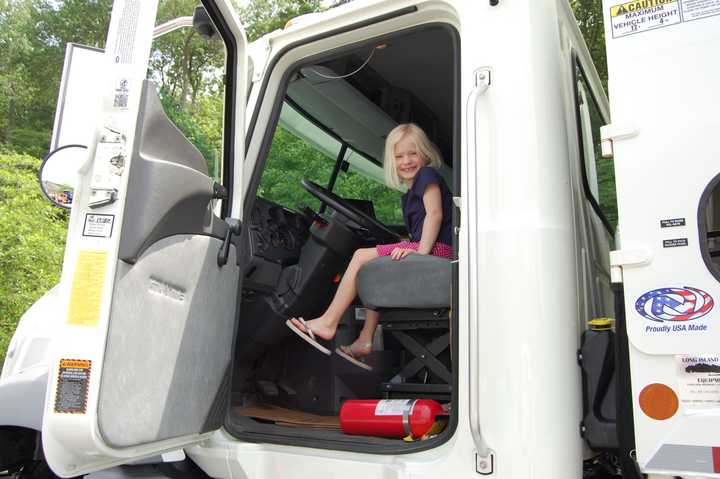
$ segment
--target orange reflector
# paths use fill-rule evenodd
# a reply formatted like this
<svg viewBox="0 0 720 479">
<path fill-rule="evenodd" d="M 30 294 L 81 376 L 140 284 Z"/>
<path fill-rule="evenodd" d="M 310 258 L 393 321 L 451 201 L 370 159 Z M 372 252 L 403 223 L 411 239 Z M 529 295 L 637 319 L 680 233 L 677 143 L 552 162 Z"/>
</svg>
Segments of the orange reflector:
<svg viewBox="0 0 720 479">
<path fill-rule="evenodd" d="M 678 409 L 679 405 L 679 400 L 674 390 L 663 384 L 655 383 L 647 386 L 640 392 L 639 399 L 640 409 L 649 417 L 656 420 L 665 420 L 674 416 Z"/>
<path fill-rule="evenodd" d="M 340 274 L 336 274 L 336 275 L 333 279 L 333 283 L 336 284 L 338 284 L 341 280 L 341 276 Z"/>
<path fill-rule="evenodd" d="M 381 50 L 386 48 L 387 46 L 387 44 L 378 44 L 376 47 L 376 49 Z"/>
</svg>

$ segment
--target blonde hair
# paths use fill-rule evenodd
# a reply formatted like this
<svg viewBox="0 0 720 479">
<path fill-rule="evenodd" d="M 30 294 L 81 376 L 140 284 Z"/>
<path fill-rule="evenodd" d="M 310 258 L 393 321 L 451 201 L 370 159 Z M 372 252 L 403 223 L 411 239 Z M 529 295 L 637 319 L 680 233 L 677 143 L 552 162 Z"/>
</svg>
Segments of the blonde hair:
<svg viewBox="0 0 720 479">
<path fill-rule="evenodd" d="M 389 132 L 386 139 L 383 164 L 384 170 L 385 181 L 388 186 L 392 188 L 399 189 L 402 183 L 402 181 L 397 173 L 395 162 L 395 147 L 399 142 L 408 137 L 412 140 L 424 161 L 426 166 L 430 166 L 439 169 L 442 163 L 441 156 L 437 148 L 429 139 L 425 133 L 420 127 L 413 123 L 406 123 L 397 126 Z"/>
</svg>

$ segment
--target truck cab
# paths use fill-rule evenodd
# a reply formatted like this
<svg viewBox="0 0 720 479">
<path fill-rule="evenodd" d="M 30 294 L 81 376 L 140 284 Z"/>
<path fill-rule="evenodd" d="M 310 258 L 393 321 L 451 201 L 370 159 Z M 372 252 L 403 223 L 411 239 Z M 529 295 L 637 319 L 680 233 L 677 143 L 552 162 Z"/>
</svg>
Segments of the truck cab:
<svg viewBox="0 0 720 479">
<path fill-rule="evenodd" d="M 613 97 L 613 118 L 601 83 L 567 1 L 360 0 L 298 19 L 250 44 L 230 0 L 205 0 L 193 14 L 195 25 L 219 51 L 202 88 L 220 88 L 225 102 L 216 111 L 218 154 L 205 149 L 159 90 L 163 59 L 152 55 L 158 1 L 115 0 L 105 51 L 83 51 L 96 93 L 67 73 L 61 98 L 74 107 L 59 108 L 52 150 L 78 143 L 72 162 L 46 161 L 40 178 L 45 191 L 72 205 L 61 283 L 22 318 L 0 378 L 0 401 L 26 414 L 0 414 L 0 438 L 18 450 L 4 458 L 6 468 L 28 455 L 41 458 L 62 478 L 91 474 L 130 463 L 186 456 L 210 477 L 478 477 L 638 477 L 639 472 L 714 478 L 714 391 L 688 393 L 696 373 L 712 385 L 718 366 L 710 321 L 716 292 L 714 252 L 714 172 L 687 168 L 705 187 L 683 207 L 648 187 L 664 183 L 667 174 L 640 181 L 648 138 L 655 138 L 655 158 L 670 158 L 660 145 L 671 130 L 653 130 L 653 109 L 639 98 Z M 355 249 L 396 241 L 407 235 L 399 205 L 404 189 L 386 186 L 382 172 L 385 137 L 394 126 L 410 121 L 426 131 L 443 156 L 439 172 L 453 193 L 453 260 L 434 261 L 412 257 L 358 276 L 359 297 L 344 315 L 329 349 L 353 341 L 369 307 L 382 312 L 367 371 L 336 355 L 324 356 L 295 336 L 284 324 L 289 317 L 315 317 L 326 308 Z M 346 401 L 355 399 L 401 400 L 432 399 L 444 404 L 446 422 L 423 437 L 391 438 L 344 434 L 336 417 Z M 633 38 L 632 21 L 663 14 L 639 3 L 605 4 L 612 92 L 625 91 L 636 49 L 649 49 L 656 31 L 643 25 Z M 718 20 L 697 6 L 695 24 L 673 26 L 672 34 L 700 35 Z M 696 264 L 705 280 L 676 274 L 678 261 Z M 694 393 L 709 401 L 690 408 Z M 648 72 L 661 65 L 648 53 Z"/>
</svg>

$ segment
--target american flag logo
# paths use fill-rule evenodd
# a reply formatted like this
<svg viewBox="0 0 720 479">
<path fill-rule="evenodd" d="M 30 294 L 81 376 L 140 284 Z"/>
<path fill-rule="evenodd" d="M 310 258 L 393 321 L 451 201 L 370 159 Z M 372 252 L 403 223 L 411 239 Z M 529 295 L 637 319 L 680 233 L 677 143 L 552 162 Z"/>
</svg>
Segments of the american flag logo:
<svg viewBox="0 0 720 479">
<path fill-rule="evenodd" d="M 710 312 L 714 305 L 714 300 L 709 294 L 699 289 L 686 286 L 682 288 L 660 288 L 645 293 L 636 301 L 635 306 L 638 313 L 647 319 L 658 322 L 670 321 L 674 322 L 694 320 L 703 316 Z"/>
</svg>

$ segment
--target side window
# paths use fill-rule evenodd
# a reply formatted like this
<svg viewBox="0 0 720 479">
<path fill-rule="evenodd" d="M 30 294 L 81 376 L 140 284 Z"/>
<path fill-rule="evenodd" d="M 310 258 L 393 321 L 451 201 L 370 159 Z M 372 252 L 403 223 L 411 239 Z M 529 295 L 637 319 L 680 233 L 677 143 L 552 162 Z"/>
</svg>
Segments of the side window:
<svg viewBox="0 0 720 479">
<path fill-rule="evenodd" d="M 343 197 L 348 198 L 353 198 L 372 201 L 376 218 L 387 225 L 403 225 L 403 219 L 401 205 L 401 200 L 402 192 L 388 188 L 384 183 L 380 183 L 365 176 L 351 165 L 347 172 L 340 174 L 335 185 L 334 192 Z"/>
<path fill-rule="evenodd" d="M 297 210 L 300 204 L 308 206 L 317 212 L 321 203 L 301 186 L 301 179 L 306 178 L 322 186 L 327 186 L 334 166 L 336 156 L 340 150 L 340 144 L 303 118 L 288 104 L 284 104 L 281 113 L 280 123 L 275 131 L 258 190 L 258 196 L 292 210 Z M 302 136 L 294 134 L 293 130 L 305 132 Z"/>
<path fill-rule="evenodd" d="M 613 159 L 602 157 L 601 146 L 600 127 L 606 123 L 580 66 L 576 64 L 575 71 L 577 120 L 579 145 L 584 169 L 584 180 L 586 184 L 586 193 L 611 233 L 615 231 L 617 224 L 617 207 Z"/>
<path fill-rule="evenodd" d="M 298 111 L 286 103 L 281 110 L 280 123 L 274 133 L 270 150 L 258 189 L 258 196 L 292 210 L 297 210 L 299 205 L 306 205 L 318 212 L 321 205 L 317 199 L 305 191 L 301 184 L 301 179 L 306 178 L 324 187 L 329 186 L 335 165 L 342 146 L 341 142 L 334 138 L 302 116 Z M 365 200 L 372 202 L 376 217 L 386 224 L 403 224 L 400 199 L 402 192 L 389 189 L 383 182 L 383 169 L 359 153 L 348 149 L 345 157 L 346 167 L 339 171 L 331 190 L 343 198 Z"/>
<path fill-rule="evenodd" d="M 200 152 L 207 162 L 209 175 L 222 184 L 222 149 L 224 96 L 225 90 L 224 79 L 226 60 L 225 46 L 220 39 L 205 39 L 193 28 L 182 28 L 164 35 L 153 42 L 147 78 L 155 83 L 166 114 Z M 157 23 L 161 24 L 179 17 L 192 16 L 195 4 L 189 9 L 179 7 L 172 2 L 160 2 Z"/>
</svg>

